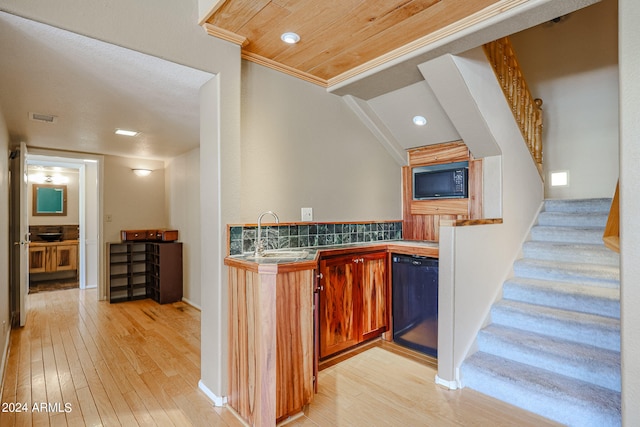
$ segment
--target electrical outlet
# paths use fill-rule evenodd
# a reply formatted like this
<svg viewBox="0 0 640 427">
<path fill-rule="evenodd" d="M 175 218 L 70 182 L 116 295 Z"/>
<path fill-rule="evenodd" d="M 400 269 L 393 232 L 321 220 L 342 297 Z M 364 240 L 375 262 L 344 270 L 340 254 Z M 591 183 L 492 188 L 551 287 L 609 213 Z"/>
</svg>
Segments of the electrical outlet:
<svg viewBox="0 0 640 427">
<path fill-rule="evenodd" d="M 112 222 L 112 214 L 105 214 L 105 221 L 108 222 Z"/>
<path fill-rule="evenodd" d="M 309 208 L 301 208 L 301 219 L 304 223 L 305 222 L 313 221 L 313 211 L 311 207 L 307 207 Z"/>
</svg>

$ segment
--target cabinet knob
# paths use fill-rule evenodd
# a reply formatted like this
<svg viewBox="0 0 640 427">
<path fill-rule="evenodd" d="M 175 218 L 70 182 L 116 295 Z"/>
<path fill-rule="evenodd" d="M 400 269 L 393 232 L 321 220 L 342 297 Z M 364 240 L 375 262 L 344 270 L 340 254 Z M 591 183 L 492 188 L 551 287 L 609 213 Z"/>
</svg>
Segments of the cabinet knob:
<svg viewBox="0 0 640 427">
<path fill-rule="evenodd" d="M 320 272 L 317 276 L 318 279 L 322 279 L 323 278 L 323 274 L 321 273 Z"/>
</svg>

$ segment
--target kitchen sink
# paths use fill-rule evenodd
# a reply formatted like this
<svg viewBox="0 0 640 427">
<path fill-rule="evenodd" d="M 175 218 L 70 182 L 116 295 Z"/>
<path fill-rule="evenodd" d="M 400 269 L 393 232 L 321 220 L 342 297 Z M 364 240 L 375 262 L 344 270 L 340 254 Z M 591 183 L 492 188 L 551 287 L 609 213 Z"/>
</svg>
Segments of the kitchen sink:
<svg viewBox="0 0 640 427">
<path fill-rule="evenodd" d="M 303 250 L 271 250 L 265 251 L 259 255 L 251 255 L 247 258 L 262 259 L 299 259 L 307 257 L 309 251 Z"/>
</svg>

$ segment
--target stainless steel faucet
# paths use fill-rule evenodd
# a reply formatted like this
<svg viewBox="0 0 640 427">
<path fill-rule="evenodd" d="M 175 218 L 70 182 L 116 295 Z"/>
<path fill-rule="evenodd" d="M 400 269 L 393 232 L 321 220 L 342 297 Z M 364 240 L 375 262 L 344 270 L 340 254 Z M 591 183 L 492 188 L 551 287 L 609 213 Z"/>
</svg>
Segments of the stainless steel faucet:
<svg viewBox="0 0 640 427">
<path fill-rule="evenodd" d="M 264 243 L 261 236 L 261 225 L 262 219 L 264 215 L 269 214 L 273 216 L 275 220 L 276 224 L 279 224 L 279 218 L 273 211 L 267 211 L 260 214 L 257 221 L 258 227 L 257 232 L 255 249 L 254 256 L 261 256 L 264 251 Z"/>
</svg>

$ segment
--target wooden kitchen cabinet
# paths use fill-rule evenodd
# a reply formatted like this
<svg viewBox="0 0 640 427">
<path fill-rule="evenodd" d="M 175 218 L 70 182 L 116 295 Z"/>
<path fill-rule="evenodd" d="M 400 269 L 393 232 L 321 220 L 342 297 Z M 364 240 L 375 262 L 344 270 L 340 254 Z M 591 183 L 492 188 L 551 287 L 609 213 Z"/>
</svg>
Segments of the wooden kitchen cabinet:
<svg viewBox="0 0 640 427">
<path fill-rule="evenodd" d="M 29 274 L 50 273 L 62 271 L 77 271 L 77 252 L 78 246 L 76 242 L 53 242 L 49 243 L 31 243 L 29 247 Z"/>
<path fill-rule="evenodd" d="M 387 269 L 387 255 L 385 251 L 371 253 L 344 255 L 322 259 L 320 263 L 321 280 L 320 285 L 319 322 L 320 358 L 326 357 L 354 346 L 362 342 L 375 337 L 388 329 Z"/>
<path fill-rule="evenodd" d="M 228 405 L 235 410 L 247 425 L 259 427 L 274 426 L 278 422 L 299 413 L 313 400 L 314 382 L 314 280 L 315 272 L 308 264 L 297 271 L 297 266 L 272 264 L 259 266 L 227 259 L 226 263 L 229 267 L 229 374 Z"/>
<path fill-rule="evenodd" d="M 30 245 L 29 250 L 29 273 L 31 274 L 46 273 L 46 256 L 47 248 L 43 246 L 34 247 Z"/>
</svg>

